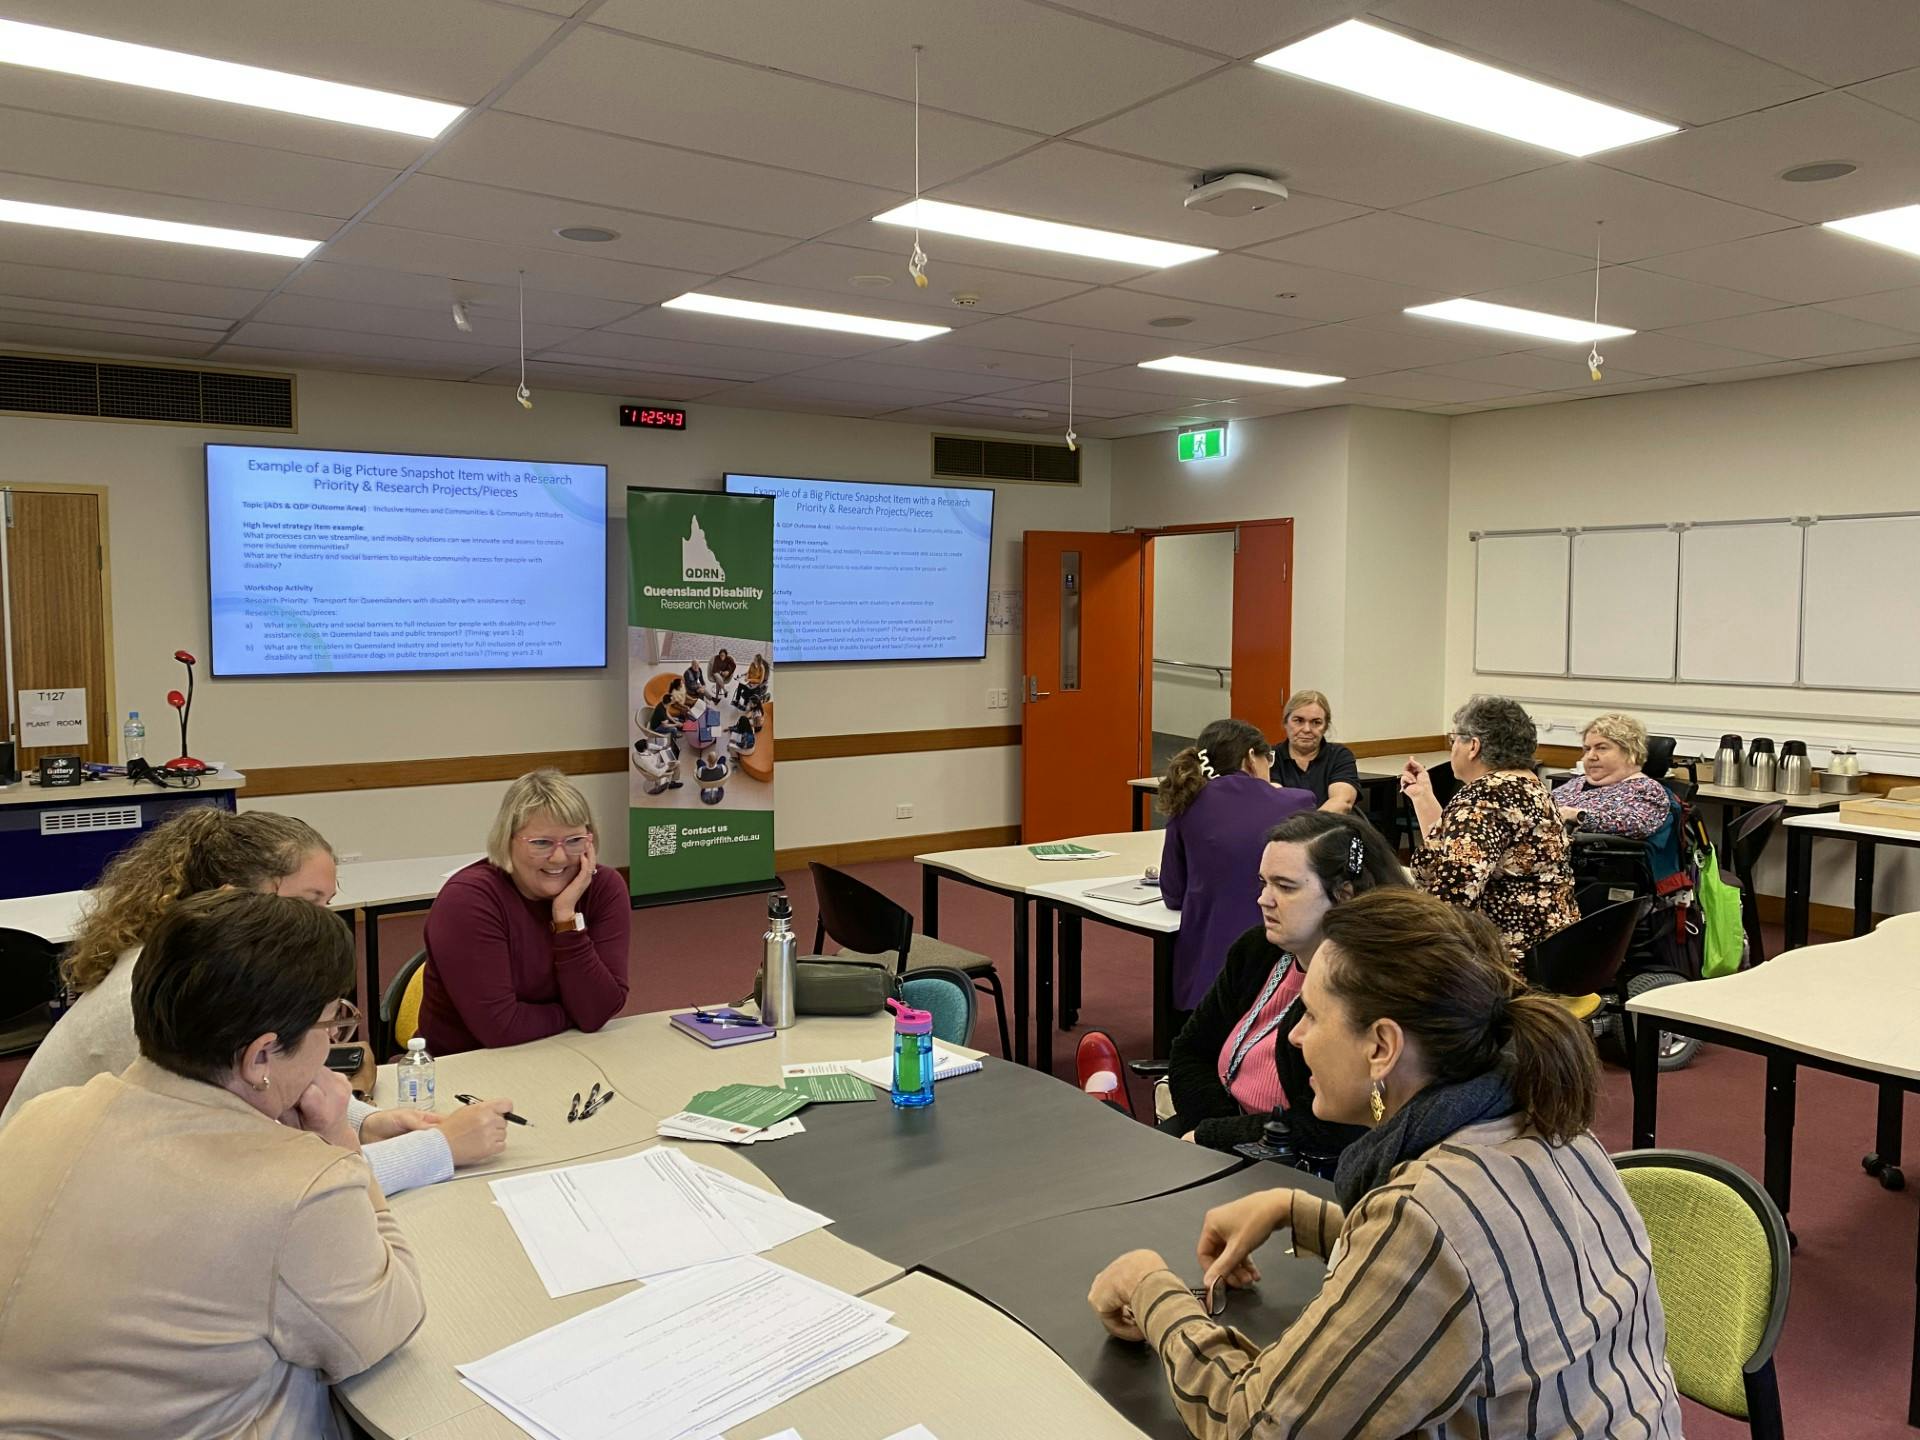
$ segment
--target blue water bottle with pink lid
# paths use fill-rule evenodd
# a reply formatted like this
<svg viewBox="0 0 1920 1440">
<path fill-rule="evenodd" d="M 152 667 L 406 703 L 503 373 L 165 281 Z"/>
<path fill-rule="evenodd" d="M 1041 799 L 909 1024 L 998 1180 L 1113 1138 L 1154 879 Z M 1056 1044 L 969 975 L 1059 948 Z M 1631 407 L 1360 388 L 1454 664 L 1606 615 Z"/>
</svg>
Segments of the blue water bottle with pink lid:
<svg viewBox="0 0 1920 1440">
<path fill-rule="evenodd" d="M 885 1002 L 895 1013 L 895 1022 L 892 1103 L 897 1107 L 922 1107 L 932 1104 L 934 1099 L 934 1061 L 931 1034 L 933 1017 L 929 1012 L 913 1009 L 894 999 Z"/>
</svg>

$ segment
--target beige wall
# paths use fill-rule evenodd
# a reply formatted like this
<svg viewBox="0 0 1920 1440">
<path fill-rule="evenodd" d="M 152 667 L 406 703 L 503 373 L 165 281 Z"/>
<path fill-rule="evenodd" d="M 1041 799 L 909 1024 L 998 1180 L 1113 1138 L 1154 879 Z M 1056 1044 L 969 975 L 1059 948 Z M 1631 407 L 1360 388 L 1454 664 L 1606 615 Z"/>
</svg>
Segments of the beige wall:
<svg viewBox="0 0 1920 1440">
<path fill-rule="evenodd" d="M 1152 655 L 1156 658 L 1226 666 L 1231 664 L 1234 537 L 1230 531 L 1162 536 L 1153 542 L 1154 604 Z M 1206 725 L 1228 714 L 1229 697 L 1215 673 L 1156 665 L 1153 671 L 1153 727 L 1156 732 L 1195 738 Z"/>
<path fill-rule="evenodd" d="M 209 680 L 203 663 L 192 738 L 196 754 L 247 768 L 619 746 L 625 739 L 623 492 L 628 485 L 716 489 L 725 470 L 869 481 L 927 481 L 930 431 L 924 426 L 695 406 L 684 434 L 618 429 L 613 397 L 543 391 L 529 414 L 502 388 L 312 371 L 300 374 L 297 435 L 0 416 L 0 483 L 66 482 L 108 486 L 117 703 L 148 716 L 150 751 L 171 745 L 164 693 L 179 683 L 176 647 L 206 655 L 203 442 L 214 441 L 607 463 L 612 493 L 608 669 L 560 674 Z M 781 766 L 777 840 L 787 848 L 1017 822 L 1018 750 L 999 748 Z M 986 691 L 1018 684 L 1018 636 L 990 637 L 984 661 L 786 667 L 776 682 L 781 733 L 794 736 L 1016 724 L 1019 709 L 989 710 Z M 489 784 L 292 797 L 272 803 L 313 821 L 345 852 L 373 858 L 477 849 L 499 791 Z M 1109 520 L 1108 443 L 1082 445 L 1084 485 L 1071 491 L 1020 485 L 997 486 L 992 586 L 1018 589 L 1020 533 L 1028 529 L 1106 530 Z M 623 775 L 588 778 L 613 863 L 625 862 Z M 915 806 L 911 820 L 894 819 L 897 803 Z M 859 785 L 849 784 L 847 764 L 861 765 Z"/>
<path fill-rule="evenodd" d="M 1602 708 L 1636 712 L 1655 729 L 1715 736 L 1724 730 L 1825 743 L 1830 737 L 1882 748 L 1877 768 L 1920 773 L 1920 697 L 1815 690 L 1476 676 L 1472 669 L 1474 606 L 1471 531 L 1920 509 L 1915 457 L 1920 456 L 1920 362 L 1903 362 L 1461 416 L 1452 421 L 1445 691 L 1449 707 L 1477 689 L 1504 690 L 1526 700 L 1555 743 L 1571 743 L 1578 726 Z M 1920 868 L 1912 851 L 1887 850 L 1880 857 L 1880 908 L 1920 909 Z M 1851 846 L 1815 846 L 1818 901 L 1851 904 Z M 1778 843 L 1762 885 L 1778 892 Z M 1920 636 L 1887 634 L 1887 646 L 1920 644 Z"/>
</svg>

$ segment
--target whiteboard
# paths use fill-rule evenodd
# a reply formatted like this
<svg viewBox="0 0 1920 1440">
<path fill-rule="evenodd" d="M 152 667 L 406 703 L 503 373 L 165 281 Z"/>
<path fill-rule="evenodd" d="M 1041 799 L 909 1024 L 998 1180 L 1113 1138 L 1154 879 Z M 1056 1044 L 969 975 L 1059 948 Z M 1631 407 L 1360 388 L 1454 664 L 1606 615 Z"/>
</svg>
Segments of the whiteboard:
<svg viewBox="0 0 1920 1440">
<path fill-rule="evenodd" d="M 1680 534 L 1679 680 L 1696 682 L 1792 686 L 1799 676 L 1803 527 L 1786 520 L 1693 526 Z"/>
<path fill-rule="evenodd" d="M 1806 580 L 1803 684 L 1827 688 L 1920 692 L 1920 516 L 1820 519 L 1806 531 Z"/>
<path fill-rule="evenodd" d="M 1484 673 L 1554 675 L 1566 674 L 1569 559 L 1568 537 L 1562 533 L 1514 535 L 1484 535 L 1476 543 L 1475 670 Z"/>
<path fill-rule="evenodd" d="M 1571 551 L 1571 607 L 1569 672 L 1576 677 L 1609 679 L 1673 680 L 1678 597 L 1679 533 L 1667 527 L 1644 529 L 1586 531 L 1573 536 Z"/>
</svg>

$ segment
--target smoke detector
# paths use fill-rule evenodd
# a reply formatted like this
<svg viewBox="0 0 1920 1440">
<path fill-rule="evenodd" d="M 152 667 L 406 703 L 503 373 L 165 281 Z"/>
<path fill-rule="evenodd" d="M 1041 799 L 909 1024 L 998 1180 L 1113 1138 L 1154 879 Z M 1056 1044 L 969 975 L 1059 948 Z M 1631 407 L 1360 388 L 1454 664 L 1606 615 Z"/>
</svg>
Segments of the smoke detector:
<svg viewBox="0 0 1920 1440">
<path fill-rule="evenodd" d="M 982 298 L 978 293 L 964 292 L 951 294 L 950 300 L 953 305 L 960 308 L 976 308 L 980 303 Z"/>
<path fill-rule="evenodd" d="M 1276 179 L 1250 172 L 1236 171 L 1205 175 L 1184 199 L 1186 209 L 1223 217 L 1235 218 L 1258 212 L 1289 199 L 1289 190 Z"/>
</svg>

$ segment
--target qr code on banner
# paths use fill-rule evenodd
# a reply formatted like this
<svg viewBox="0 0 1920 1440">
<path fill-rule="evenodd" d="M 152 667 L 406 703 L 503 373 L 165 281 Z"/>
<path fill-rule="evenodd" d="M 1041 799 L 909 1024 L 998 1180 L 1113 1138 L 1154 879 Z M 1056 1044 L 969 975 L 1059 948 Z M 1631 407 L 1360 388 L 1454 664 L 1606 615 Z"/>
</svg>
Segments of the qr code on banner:
<svg viewBox="0 0 1920 1440">
<path fill-rule="evenodd" d="M 678 826 L 673 824 L 651 826 L 647 827 L 647 853 L 649 857 L 671 856 L 677 853 Z"/>
</svg>

